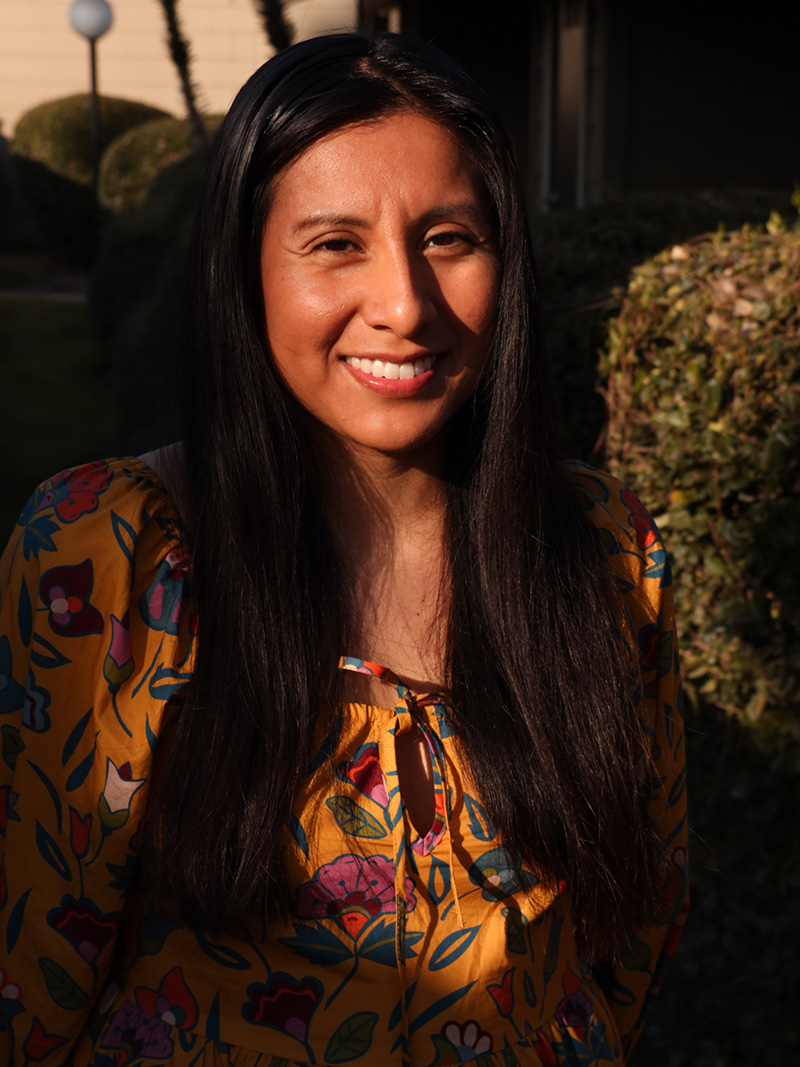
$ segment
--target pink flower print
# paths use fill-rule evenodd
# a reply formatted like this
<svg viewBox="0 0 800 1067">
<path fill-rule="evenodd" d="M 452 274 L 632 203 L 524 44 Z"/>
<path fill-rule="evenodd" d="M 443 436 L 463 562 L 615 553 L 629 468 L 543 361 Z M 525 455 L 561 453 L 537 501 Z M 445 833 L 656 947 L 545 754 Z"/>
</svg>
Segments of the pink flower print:
<svg viewBox="0 0 800 1067">
<path fill-rule="evenodd" d="M 463 1024 L 453 1021 L 446 1023 L 442 1028 L 441 1033 L 454 1047 L 459 1054 L 459 1061 L 463 1062 L 476 1059 L 482 1054 L 491 1053 L 493 1044 L 492 1036 L 481 1028 L 475 1020 L 469 1020 Z"/>
<path fill-rule="evenodd" d="M 332 918 L 355 940 L 365 925 L 378 915 L 397 913 L 394 880 L 394 867 L 391 860 L 383 856 L 364 857 L 348 854 L 316 870 L 313 880 L 299 886 L 296 899 L 298 916 L 302 918 Z M 412 879 L 405 879 L 406 910 L 411 911 L 416 905 Z"/>
<path fill-rule="evenodd" d="M 109 1019 L 105 1031 L 100 1040 L 100 1047 L 104 1049 L 116 1049 L 121 1050 L 115 1060 L 117 1067 L 122 1067 L 132 1059 L 166 1059 L 173 1054 L 173 1042 L 169 1036 L 170 1028 L 169 1024 L 126 1001 Z"/>
<path fill-rule="evenodd" d="M 158 567 L 153 582 L 139 599 L 139 610 L 142 618 L 149 628 L 175 635 L 178 631 L 184 586 L 184 579 L 189 569 L 188 563 L 175 552 L 170 552 Z"/>
<path fill-rule="evenodd" d="M 119 828 L 127 822 L 132 797 L 147 779 L 133 779 L 131 764 L 127 762 L 118 767 L 107 756 L 106 767 L 106 781 L 98 802 L 98 811 L 101 822 L 106 832 Z"/>
<path fill-rule="evenodd" d="M 341 762 L 337 769 L 337 776 L 340 780 L 351 783 L 364 795 L 384 808 L 388 808 L 388 794 L 384 783 L 379 756 L 379 746 L 373 742 L 361 746 L 357 751 L 353 760 Z"/>
<path fill-rule="evenodd" d="M 75 637 L 103 632 L 103 616 L 90 602 L 90 596 L 93 586 L 93 567 L 90 558 L 79 564 L 52 568 L 43 575 L 40 584 L 40 597 L 49 609 L 49 623 L 52 630 L 58 634 L 70 637 Z"/>
<path fill-rule="evenodd" d="M 658 540 L 658 534 L 652 518 L 647 510 L 635 494 L 628 487 L 621 489 L 620 498 L 629 511 L 628 521 L 636 531 L 638 548 L 645 550 Z"/>
<path fill-rule="evenodd" d="M 103 674 L 107 681 L 110 692 L 114 694 L 119 691 L 120 687 L 130 676 L 134 669 L 134 665 L 129 628 L 129 616 L 127 611 L 121 620 L 111 614 L 111 626 L 112 630 L 110 645 L 103 664 Z"/>
</svg>

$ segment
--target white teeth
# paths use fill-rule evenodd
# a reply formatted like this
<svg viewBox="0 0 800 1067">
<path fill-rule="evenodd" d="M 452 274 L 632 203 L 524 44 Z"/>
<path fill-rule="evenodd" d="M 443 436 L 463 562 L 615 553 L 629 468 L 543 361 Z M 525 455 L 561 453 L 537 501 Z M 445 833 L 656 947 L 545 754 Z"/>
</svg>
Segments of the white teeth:
<svg viewBox="0 0 800 1067">
<path fill-rule="evenodd" d="M 347 357 L 346 362 L 354 368 L 374 378 L 384 378 L 388 380 L 409 380 L 431 370 L 435 361 L 435 356 L 429 356 L 422 359 L 400 363 L 356 357 Z"/>
</svg>

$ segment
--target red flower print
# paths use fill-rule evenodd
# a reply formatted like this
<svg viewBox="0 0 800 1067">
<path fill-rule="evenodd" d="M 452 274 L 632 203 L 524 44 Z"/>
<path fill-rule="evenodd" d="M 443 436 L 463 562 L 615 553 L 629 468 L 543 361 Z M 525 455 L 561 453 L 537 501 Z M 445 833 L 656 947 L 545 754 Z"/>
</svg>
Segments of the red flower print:
<svg viewBox="0 0 800 1067">
<path fill-rule="evenodd" d="M 513 1007 L 514 1000 L 512 984 L 515 968 L 513 967 L 506 971 L 500 984 L 492 984 L 486 987 L 487 991 L 494 1001 L 501 1016 L 506 1018 L 510 1017 Z"/>
<path fill-rule="evenodd" d="M 70 807 L 70 842 L 74 855 L 79 859 L 84 857 L 88 850 L 93 819 L 91 814 L 82 817 L 74 808 Z"/>
<path fill-rule="evenodd" d="M 543 1067 L 557 1067 L 558 1062 L 555 1051 L 550 1043 L 541 1031 L 536 1031 L 536 1039 L 531 1046 L 538 1056 L 541 1061 Z"/>
<path fill-rule="evenodd" d="M 316 978 L 308 977 L 298 980 L 287 973 L 273 972 L 265 983 L 251 983 L 247 989 L 248 1001 L 242 1009 L 243 1018 L 248 1022 L 269 1027 L 290 1035 L 302 1043 L 306 1043 L 311 1020 L 324 992 L 323 986 Z"/>
<path fill-rule="evenodd" d="M 638 547 L 643 550 L 649 547 L 658 540 L 658 535 L 652 518 L 647 510 L 635 494 L 628 487 L 621 489 L 620 498 L 629 511 L 629 521 L 636 531 Z"/>
<path fill-rule="evenodd" d="M 48 1057 L 51 1052 L 66 1042 L 66 1038 L 56 1034 L 47 1034 L 39 1020 L 36 1016 L 24 1044 L 23 1050 L 26 1059 L 35 1062 L 43 1060 Z"/>
<path fill-rule="evenodd" d="M 638 641 L 642 659 L 642 665 L 645 670 L 657 669 L 658 665 L 661 630 L 657 623 L 649 623 L 639 630 Z"/>
<path fill-rule="evenodd" d="M 52 631 L 65 636 L 74 637 L 103 632 L 103 616 L 90 602 L 90 596 L 93 586 L 93 567 L 90 558 L 79 564 L 52 568 L 44 573 L 40 583 L 40 597 L 49 608 L 49 623 Z"/>
<path fill-rule="evenodd" d="M 379 746 L 374 743 L 368 743 L 359 748 L 353 761 L 340 763 L 337 769 L 337 775 L 340 780 L 350 782 L 363 794 L 384 808 L 388 807 L 388 796 L 383 779 L 379 757 Z"/>
<path fill-rule="evenodd" d="M 157 991 L 142 986 L 135 990 L 135 996 L 138 1006 L 151 1015 L 158 1017 L 172 1026 L 191 1028 L 196 1021 L 198 1013 L 196 1000 L 186 985 L 180 967 L 174 967 L 164 978 Z"/>
<path fill-rule="evenodd" d="M 107 464 L 101 461 L 97 461 L 73 470 L 67 471 L 57 476 L 52 482 L 52 495 L 49 500 L 45 497 L 46 504 L 53 503 L 56 514 L 64 523 L 71 523 L 84 514 L 95 511 L 98 505 L 98 496 L 107 489 L 112 477 Z"/>
<path fill-rule="evenodd" d="M 379 914 L 395 914 L 396 906 L 393 863 L 384 856 L 364 857 L 350 854 L 342 856 L 318 869 L 312 881 L 305 883 L 298 888 L 296 897 L 297 913 L 300 918 L 334 918 L 354 940 L 367 923 Z M 411 911 L 416 905 L 412 881 L 406 878 L 407 911 Z"/>
<path fill-rule="evenodd" d="M 89 964 L 94 964 L 102 950 L 116 934 L 119 913 L 102 914 L 93 902 L 83 897 L 76 901 L 70 894 L 62 897 L 60 906 L 51 910 L 47 916 L 47 923 L 59 932 Z"/>
</svg>

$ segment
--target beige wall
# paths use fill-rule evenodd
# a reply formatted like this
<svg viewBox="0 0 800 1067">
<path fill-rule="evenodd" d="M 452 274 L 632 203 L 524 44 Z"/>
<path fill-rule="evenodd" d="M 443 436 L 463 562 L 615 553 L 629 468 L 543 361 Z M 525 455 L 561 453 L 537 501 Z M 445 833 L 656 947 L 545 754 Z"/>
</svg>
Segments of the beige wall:
<svg viewBox="0 0 800 1067">
<path fill-rule="evenodd" d="M 9 138 L 20 115 L 38 103 L 89 89 L 89 44 L 69 27 L 68 13 L 71 0 L 0 0 L 0 132 Z M 193 52 L 193 74 L 205 108 L 211 112 L 224 112 L 248 75 L 272 53 L 251 0 L 180 0 L 179 13 Z M 110 0 L 114 14 L 112 29 L 97 42 L 98 82 L 101 94 L 136 99 L 182 116 L 184 112 L 175 69 L 167 53 L 163 12 L 157 0 Z M 300 38 L 356 26 L 358 0 L 287 0 L 285 11 Z"/>
</svg>

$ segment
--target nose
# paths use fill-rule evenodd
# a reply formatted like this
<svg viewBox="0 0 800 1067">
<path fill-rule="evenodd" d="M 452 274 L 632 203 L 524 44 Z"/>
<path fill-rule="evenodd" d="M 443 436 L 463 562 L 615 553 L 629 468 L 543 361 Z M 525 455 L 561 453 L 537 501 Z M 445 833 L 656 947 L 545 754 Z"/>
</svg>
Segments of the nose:
<svg viewBox="0 0 800 1067">
<path fill-rule="evenodd" d="M 418 334 L 422 327 L 433 321 L 437 315 L 435 298 L 437 286 L 435 274 L 430 265 L 423 257 L 414 255 L 413 251 L 394 248 L 377 257 L 372 270 L 368 272 L 362 309 L 363 319 L 371 328 L 390 331 L 400 337 L 410 338 Z"/>
</svg>

